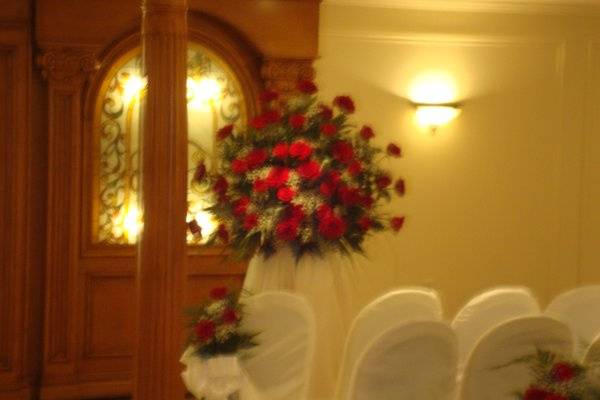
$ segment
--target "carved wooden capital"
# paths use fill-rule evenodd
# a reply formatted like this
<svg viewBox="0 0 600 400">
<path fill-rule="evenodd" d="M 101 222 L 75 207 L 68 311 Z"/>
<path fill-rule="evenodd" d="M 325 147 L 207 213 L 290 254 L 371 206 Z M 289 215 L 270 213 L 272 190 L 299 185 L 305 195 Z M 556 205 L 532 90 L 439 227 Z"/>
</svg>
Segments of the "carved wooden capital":
<svg viewBox="0 0 600 400">
<path fill-rule="evenodd" d="M 58 48 L 45 51 L 37 57 L 37 65 L 41 68 L 44 78 L 50 81 L 61 82 L 65 83 L 83 81 L 92 73 L 98 69 L 99 65 L 93 52 L 86 50 L 71 48 Z"/>
<path fill-rule="evenodd" d="M 313 80 L 315 76 L 315 71 L 313 67 L 313 60 L 301 59 L 269 59 L 264 61 L 261 70 L 261 75 L 265 83 L 266 88 L 277 91 L 284 94 L 288 94 L 294 92 L 298 81 L 305 80 Z"/>
</svg>

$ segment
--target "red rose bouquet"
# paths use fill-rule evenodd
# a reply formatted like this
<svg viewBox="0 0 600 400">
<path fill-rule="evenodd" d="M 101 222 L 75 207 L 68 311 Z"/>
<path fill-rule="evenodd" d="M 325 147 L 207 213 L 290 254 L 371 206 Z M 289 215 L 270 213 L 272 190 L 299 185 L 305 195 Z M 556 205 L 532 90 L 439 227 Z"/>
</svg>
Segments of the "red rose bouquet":
<svg viewBox="0 0 600 400">
<path fill-rule="evenodd" d="M 191 334 L 188 339 L 188 344 L 196 347 L 196 354 L 204 358 L 213 357 L 219 355 L 232 355 L 237 353 L 241 350 L 250 348 L 256 345 L 252 340 L 256 335 L 240 331 L 240 325 L 243 315 L 242 307 L 237 301 L 237 293 L 232 293 L 225 287 L 218 287 L 211 290 L 209 302 L 197 308 L 189 310 Z"/>
<path fill-rule="evenodd" d="M 222 164 L 216 174 L 207 174 L 203 164 L 197 166 L 196 183 L 210 186 L 214 195 L 214 205 L 209 209 L 221 223 L 211 239 L 228 244 L 240 258 L 248 258 L 259 252 L 268 257 L 282 246 L 290 246 L 297 260 L 305 253 L 321 254 L 332 249 L 343 252 L 362 251 L 362 243 L 368 233 L 389 228 L 396 231 L 401 229 L 405 218 L 399 216 L 387 217 L 380 211 L 381 200 L 389 200 L 392 192 L 402 196 L 405 191 L 404 180 L 393 182 L 389 173 L 377 166 L 384 157 L 401 157 L 401 148 L 390 143 L 384 151 L 371 144 L 371 140 L 375 135 L 372 128 L 365 126 L 356 130 L 348 121 L 349 115 L 355 111 L 355 105 L 349 96 L 337 96 L 331 106 L 319 103 L 316 96 L 317 87 L 311 82 L 299 82 L 298 95 L 288 100 L 280 100 L 277 92 L 267 91 L 261 97 L 265 111 L 249 121 L 247 128 L 237 132 L 231 124 L 222 128 L 217 133 Z"/>
<path fill-rule="evenodd" d="M 515 393 L 516 397 L 522 400 L 600 400 L 600 391 L 589 381 L 588 370 L 583 366 L 574 361 L 561 359 L 556 353 L 537 349 L 539 350 L 535 354 L 518 359 L 508 364 L 509 365 L 520 363 L 525 363 L 529 365 L 533 381 L 525 391 Z"/>
</svg>

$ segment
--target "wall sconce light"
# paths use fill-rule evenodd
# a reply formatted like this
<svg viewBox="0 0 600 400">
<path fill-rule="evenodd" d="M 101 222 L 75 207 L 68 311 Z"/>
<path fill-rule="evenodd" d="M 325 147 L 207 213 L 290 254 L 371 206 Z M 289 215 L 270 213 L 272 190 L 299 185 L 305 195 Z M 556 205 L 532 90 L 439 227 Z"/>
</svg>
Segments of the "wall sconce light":
<svg viewBox="0 0 600 400">
<path fill-rule="evenodd" d="M 455 103 L 449 104 L 437 104 L 415 103 L 416 111 L 415 115 L 417 123 L 422 126 L 427 127 L 433 134 L 440 126 L 445 125 L 457 117 L 461 112 L 459 105 Z"/>
</svg>

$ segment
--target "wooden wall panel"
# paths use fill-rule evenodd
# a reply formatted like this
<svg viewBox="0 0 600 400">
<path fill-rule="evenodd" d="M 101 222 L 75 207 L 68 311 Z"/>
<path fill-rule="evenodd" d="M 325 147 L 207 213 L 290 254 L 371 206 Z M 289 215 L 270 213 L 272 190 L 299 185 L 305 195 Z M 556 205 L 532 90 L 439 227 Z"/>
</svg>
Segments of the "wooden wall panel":
<svg viewBox="0 0 600 400">
<path fill-rule="evenodd" d="M 30 213 L 29 156 L 30 152 L 29 101 L 31 71 L 30 66 L 30 49 L 27 7 L 17 6 L 0 9 L 0 228 L 0 333 L 0 399 L 30 399 L 34 390 L 36 364 L 32 356 L 37 350 L 37 331 L 30 329 L 36 326 L 36 293 L 30 289 L 36 285 L 32 282 L 40 277 L 33 268 L 37 249 L 33 244 L 30 251 L 29 233 Z"/>
</svg>

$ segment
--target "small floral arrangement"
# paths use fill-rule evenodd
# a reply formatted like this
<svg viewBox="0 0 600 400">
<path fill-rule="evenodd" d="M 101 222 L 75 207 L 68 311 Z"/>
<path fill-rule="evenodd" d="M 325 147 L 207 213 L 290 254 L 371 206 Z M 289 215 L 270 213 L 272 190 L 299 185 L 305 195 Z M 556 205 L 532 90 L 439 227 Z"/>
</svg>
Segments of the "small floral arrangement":
<svg viewBox="0 0 600 400">
<path fill-rule="evenodd" d="M 517 398 L 523 400 L 596 400 L 600 399 L 600 392 L 596 386 L 591 383 L 588 369 L 579 363 L 569 360 L 562 359 L 555 353 L 538 349 L 535 354 L 517 359 L 506 365 L 511 365 L 519 363 L 526 363 L 530 368 L 533 381 L 525 391 L 515 393 Z"/>
<path fill-rule="evenodd" d="M 217 133 L 221 164 L 215 174 L 208 174 L 204 164 L 200 162 L 195 173 L 195 183 L 211 187 L 215 204 L 209 209 L 220 223 L 211 240 L 229 245 L 240 258 L 249 258 L 258 252 L 268 257 L 282 246 L 290 246 L 297 260 L 305 253 L 321 254 L 330 250 L 338 250 L 347 254 L 351 251 L 362 251 L 362 243 L 368 233 L 385 229 L 400 230 L 404 222 L 404 216 L 386 217 L 380 210 L 381 200 L 390 200 L 392 187 L 400 197 L 405 193 L 405 180 L 399 179 L 394 182 L 390 174 L 378 166 L 385 157 L 401 157 L 401 148 L 390 142 L 385 151 L 371 144 L 371 139 L 376 135 L 371 127 L 363 126 L 358 129 L 348 123 L 348 117 L 356 110 L 353 100 L 347 96 L 337 96 L 331 105 L 319 103 L 316 95 L 317 87 L 313 82 L 305 81 L 298 84 L 298 95 L 283 101 L 277 92 L 267 91 L 260 96 L 265 112 L 250 120 L 247 128 L 237 131 L 232 124 L 222 127 Z M 189 227 L 198 233 L 198 224 Z"/>
<path fill-rule="evenodd" d="M 207 358 L 219 355 L 229 355 L 236 354 L 241 350 L 248 349 L 256 345 L 253 340 L 256 335 L 241 331 L 240 326 L 243 315 L 242 305 L 237 301 L 238 293 L 232 292 L 226 287 L 216 287 L 210 291 L 210 299 L 208 303 L 189 311 L 191 333 L 187 343 L 196 347 L 196 352 L 200 357 Z"/>
</svg>

